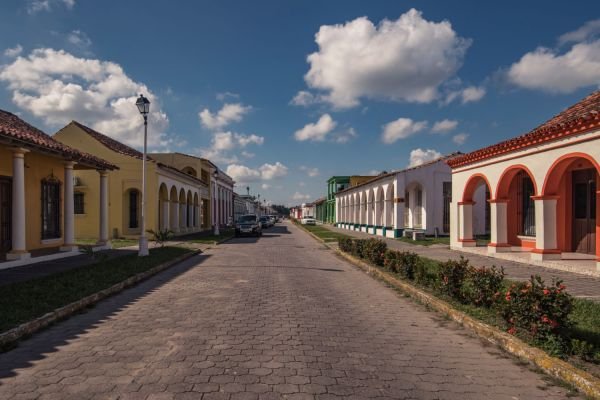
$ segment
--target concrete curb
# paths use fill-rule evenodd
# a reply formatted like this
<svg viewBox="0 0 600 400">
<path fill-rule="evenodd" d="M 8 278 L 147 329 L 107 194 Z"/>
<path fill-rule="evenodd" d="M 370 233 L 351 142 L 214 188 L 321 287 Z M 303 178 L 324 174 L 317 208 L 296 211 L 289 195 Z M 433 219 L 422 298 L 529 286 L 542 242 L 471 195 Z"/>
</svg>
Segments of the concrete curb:
<svg viewBox="0 0 600 400">
<path fill-rule="evenodd" d="M 527 344 L 515 337 L 496 328 L 479 321 L 456 309 L 450 304 L 438 298 L 392 276 L 342 251 L 335 249 L 336 253 L 369 274 L 383 280 L 413 298 L 437 311 L 446 315 L 480 337 L 500 347 L 507 352 L 535 365 L 548 374 L 579 389 L 583 393 L 594 399 L 600 399 L 600 379 L 560 359 L 550 356 L 543 351 Z"/>
<path fill-rule="evenodd" d="M 0 346 L 4 346 L 16 342 L 22 338 L 30 335 L 43 329 L 53 323 L 71 316 L 81 310 L 138 283 L 191 257 L 201 253 L 198 251 L 190 251 L 190 252 L 145 271 L 132 276 L 121 282 L 69 304 L 50 312 L 40 317 L 22 324 L 5 332 L 0 334 Z"/>
</svg>

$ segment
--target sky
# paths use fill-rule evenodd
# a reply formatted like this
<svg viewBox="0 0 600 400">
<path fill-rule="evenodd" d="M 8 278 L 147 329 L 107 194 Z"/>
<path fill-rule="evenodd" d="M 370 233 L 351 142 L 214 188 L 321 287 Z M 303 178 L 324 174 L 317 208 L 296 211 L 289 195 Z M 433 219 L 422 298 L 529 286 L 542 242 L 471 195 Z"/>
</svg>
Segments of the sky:
<svg viewBox="0 0 600 400">
<path fill-rule="evenodd" d="M 133 103 L 141 92 L 151 100 L 148 141 L 151 151 L 178 151 L 211 159 L 238 182 L 237 192 L 257 194 L 272 203 L 294 205 L 326 195 L 326 180 L 333 175 L 365 175 L 406 168 L 455 151 L 468 152 L 527 132 L 600 87 L 600 2 L 596 1 L 439 1 L 345 0 L 165 1 L 3 0 L 0 6 L 0 108 L 14 113 L 51 135 L 73 119 L 138 149 L 143 142 L 142 120 Z"/>
</svg>

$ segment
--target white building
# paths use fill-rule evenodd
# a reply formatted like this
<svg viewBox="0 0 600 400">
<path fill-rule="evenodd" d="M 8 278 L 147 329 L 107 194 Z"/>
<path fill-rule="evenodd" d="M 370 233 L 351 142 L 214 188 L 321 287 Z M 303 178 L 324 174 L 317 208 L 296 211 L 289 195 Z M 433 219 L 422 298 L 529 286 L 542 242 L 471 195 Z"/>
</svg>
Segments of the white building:
<svg viewBox="0 0 600 400">
<path fill-rule="evenodd" d="M 314 203 L 303 203 L 301 206 L 301 218 L 310 217 L 315 218 L 316 214 L 316 207 Z"/>
<path fill-rule="evenodd" d="M 211 172 L 211 189 L 210 193 L 212 201 L 211 202 L 212 208 L 211 217 L 213 226 L 218 223 L 220 227 L 232 224 L 234 221 L 233 190 L 235 182 L 231 177 L 221 170 L 215 165 L 211 163 L 213 168 Z"/>
<path fill-rule="evenodd" d="M 600 164 L 600 91 L 597 91 L 527 134 L 454 158 L 448 162 L 453 169 L 453 190 L 455 197 L 451 207 L 451 246 L 457 248 L 474 247 L 474 212 L 483 205 L 474 195 L 478 188 L 485 187 L 491 194 L 491 243 L 487 246 L 488 253 L 527 251 L 533 261 L 553 259 L 581 259 L 600 260 L 600 227 L 596 215 L 600 202 L 597 192 Z"/>
<path fill-rule="evenodd" d="M 405 230 L 421 232 L 427 235 L 448 235 L 450 231 L 450 206 L 452 195 L 452 177 L 450 168 L 445 162 L 455 156 L 454 154 L 412 168 L 390 173 L 384 173 L 365 182 L 336 193 L 336 225 L 342 228 L 360 231 L 393 238 L 401 236 Z M 485 210 L 477 214 L 480 225 L 479 230 L 485 234 Z M 477 194 L 483 201 L 485 197 L 485 190 L 480 190 Z"/>
<path fill-rule="evenodd" d="M 234 220 L 236 221 L 243 215 L 249 214 L 253 214 L 258 215 L 258 208 L 256 203 L 256 199 L 252 196 L 248 195 L 240 195 L 234 192 Z"/>
</svg>

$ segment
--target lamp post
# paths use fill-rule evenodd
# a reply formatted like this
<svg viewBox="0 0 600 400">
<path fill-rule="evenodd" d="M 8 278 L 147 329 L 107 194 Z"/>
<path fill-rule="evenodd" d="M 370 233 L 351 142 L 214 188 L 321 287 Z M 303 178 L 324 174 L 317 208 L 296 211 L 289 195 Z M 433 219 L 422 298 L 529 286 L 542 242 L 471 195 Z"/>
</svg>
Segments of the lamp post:
<svg viewBox="0 0 600 400">
<path fill-rule="evenodd" d="M 214 235 L 216 236 L 220 235 L 219 226 L 219 211 L 218 207 L 219 203 L 218 194 L 218 187 L 217 183 L 218 173 L 218 169 L 216 169 L 213 173 L 213 174 L 215 181 L 215 216 Z"/>
<path fill-rule="evenodd" d="M 149 252 L 148 247 L 148 241 L 146 236 L 145 221 L 145 210 L 146 188 L 146 177 L 147 131 L 147 116 L 149 112 L 150 101 L 141 94 L 140 95 L 136 102 L 137 107 L 144 120 L 144 144 L 142 166 L 142 188 L 141 211 L 141 234 L 139 240 L 139 247 L 138 256 L 148 256 Z"/>
</svg>

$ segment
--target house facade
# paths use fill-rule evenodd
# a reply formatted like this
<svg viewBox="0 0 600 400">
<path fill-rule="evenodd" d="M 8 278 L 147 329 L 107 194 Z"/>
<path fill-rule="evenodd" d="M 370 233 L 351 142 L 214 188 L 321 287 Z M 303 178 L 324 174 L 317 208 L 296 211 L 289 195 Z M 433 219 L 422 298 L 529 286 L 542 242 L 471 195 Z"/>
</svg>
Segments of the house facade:
<svg viewBox="0 0 600 400">
<path fill-rule="evenodd" d="M 483 204 L 473 196 L 478 188 L 485 187 L 490 194 L 491 240 L 487 248 L 489 253 L 524 251 L 529 252 L 532 260 L 567 259 L 591 259 L 600 260 L 600 227 L 596 214 L 600 205 L 597 194 L 600 164 L 600 91 L 596 91 L 578 103 L 568 108 L 527 134 L 448 160 L 453 170 L 453 191 L 455 195 L 451 207 L 451 246 L 457 248 L 475 246 L 473 227 L 474 214 Z"/>
<path fill-rule="evenodd" d="M 419 166 L 391 173 L 383 173 L 367 181 L 336 193 L 336 223 L 338 227 L 359 231 L 392 238 L 402 236 L 405 230 L 421 232 L 427 235 L 450 235 L 450 207 L 452 196 L 452 177 L 450 168 L 445 162 L 456 155 L 449 155 Z M 483 199 L 485 195 L 484 190 L 475 194 Z M 485 219 L 483 213 L 476 215 L 481 220 Z M 480 229 L 485 229 L 484 223 Z"/>
<path fill-rule="evenodd" d="M 73 121 L 56 133 L 53 138 L 62 143 L 78 149 L 85 149 L 104 158 L 120 168 L 108 177 L 109 220 L 109 235 L 113 238 L 137 238 L 141 233 L 142 153 L 84 125 Z M 207 207 L 202 204 L 208 197 L 208 185 L 200 179 L 188 173 L 149 157 L 146 166 L 146 206 L 145 225 L 148 230 L 171 230 L 177 235 L 196 232 L 208 228 L 202 225 L 202 210 Z M 78 238 L 90 238 L 95 236 L 95 227 L 99 225 L 98 202 L 101 196 L 97 189 L 99 177 L 92 172 L 86 170 L 77 172 L 75 190 L 79 197 L 80 206 L 76 212 L 75 221 Z"/>
<path fill-rule="evenodd" d="M 94 189 L 98 195 L 94 211 L 101 217 L 93 227 L 93 237 L 98 239 L 101 245 L 108 245 L 108 212 L 107 181 L 111 172 L 119 168 L 115 164 L 65 145 L 10 113 L 0 109 L 0 269 L 40 261 L 61 257 L 60 252 L 78 254 L 75 238 L 78 232 L 75 220 L 75 212 L 77 208 L 76 185 L 76 175 L 84 172 L 96 176 Z"/>
<path fill-rule="evenodd" d="M 327 201 L 326 197 L 325 197 L 317 199 L 314 203 L 313 202 L 315 208 L 315 212 L 314 216 L 316 220 L 325 223 L 327 218 Z"/>
<path fill-rule="evenodd" d="M 334 224 L 335 222 L 335 193 L 342 190 L 346 189 L 350 184 L 350 176 L 333 176 L 327 180 L 327 185 L 326 210 L 325 218 L 323 222 Z"/>
</svg>

